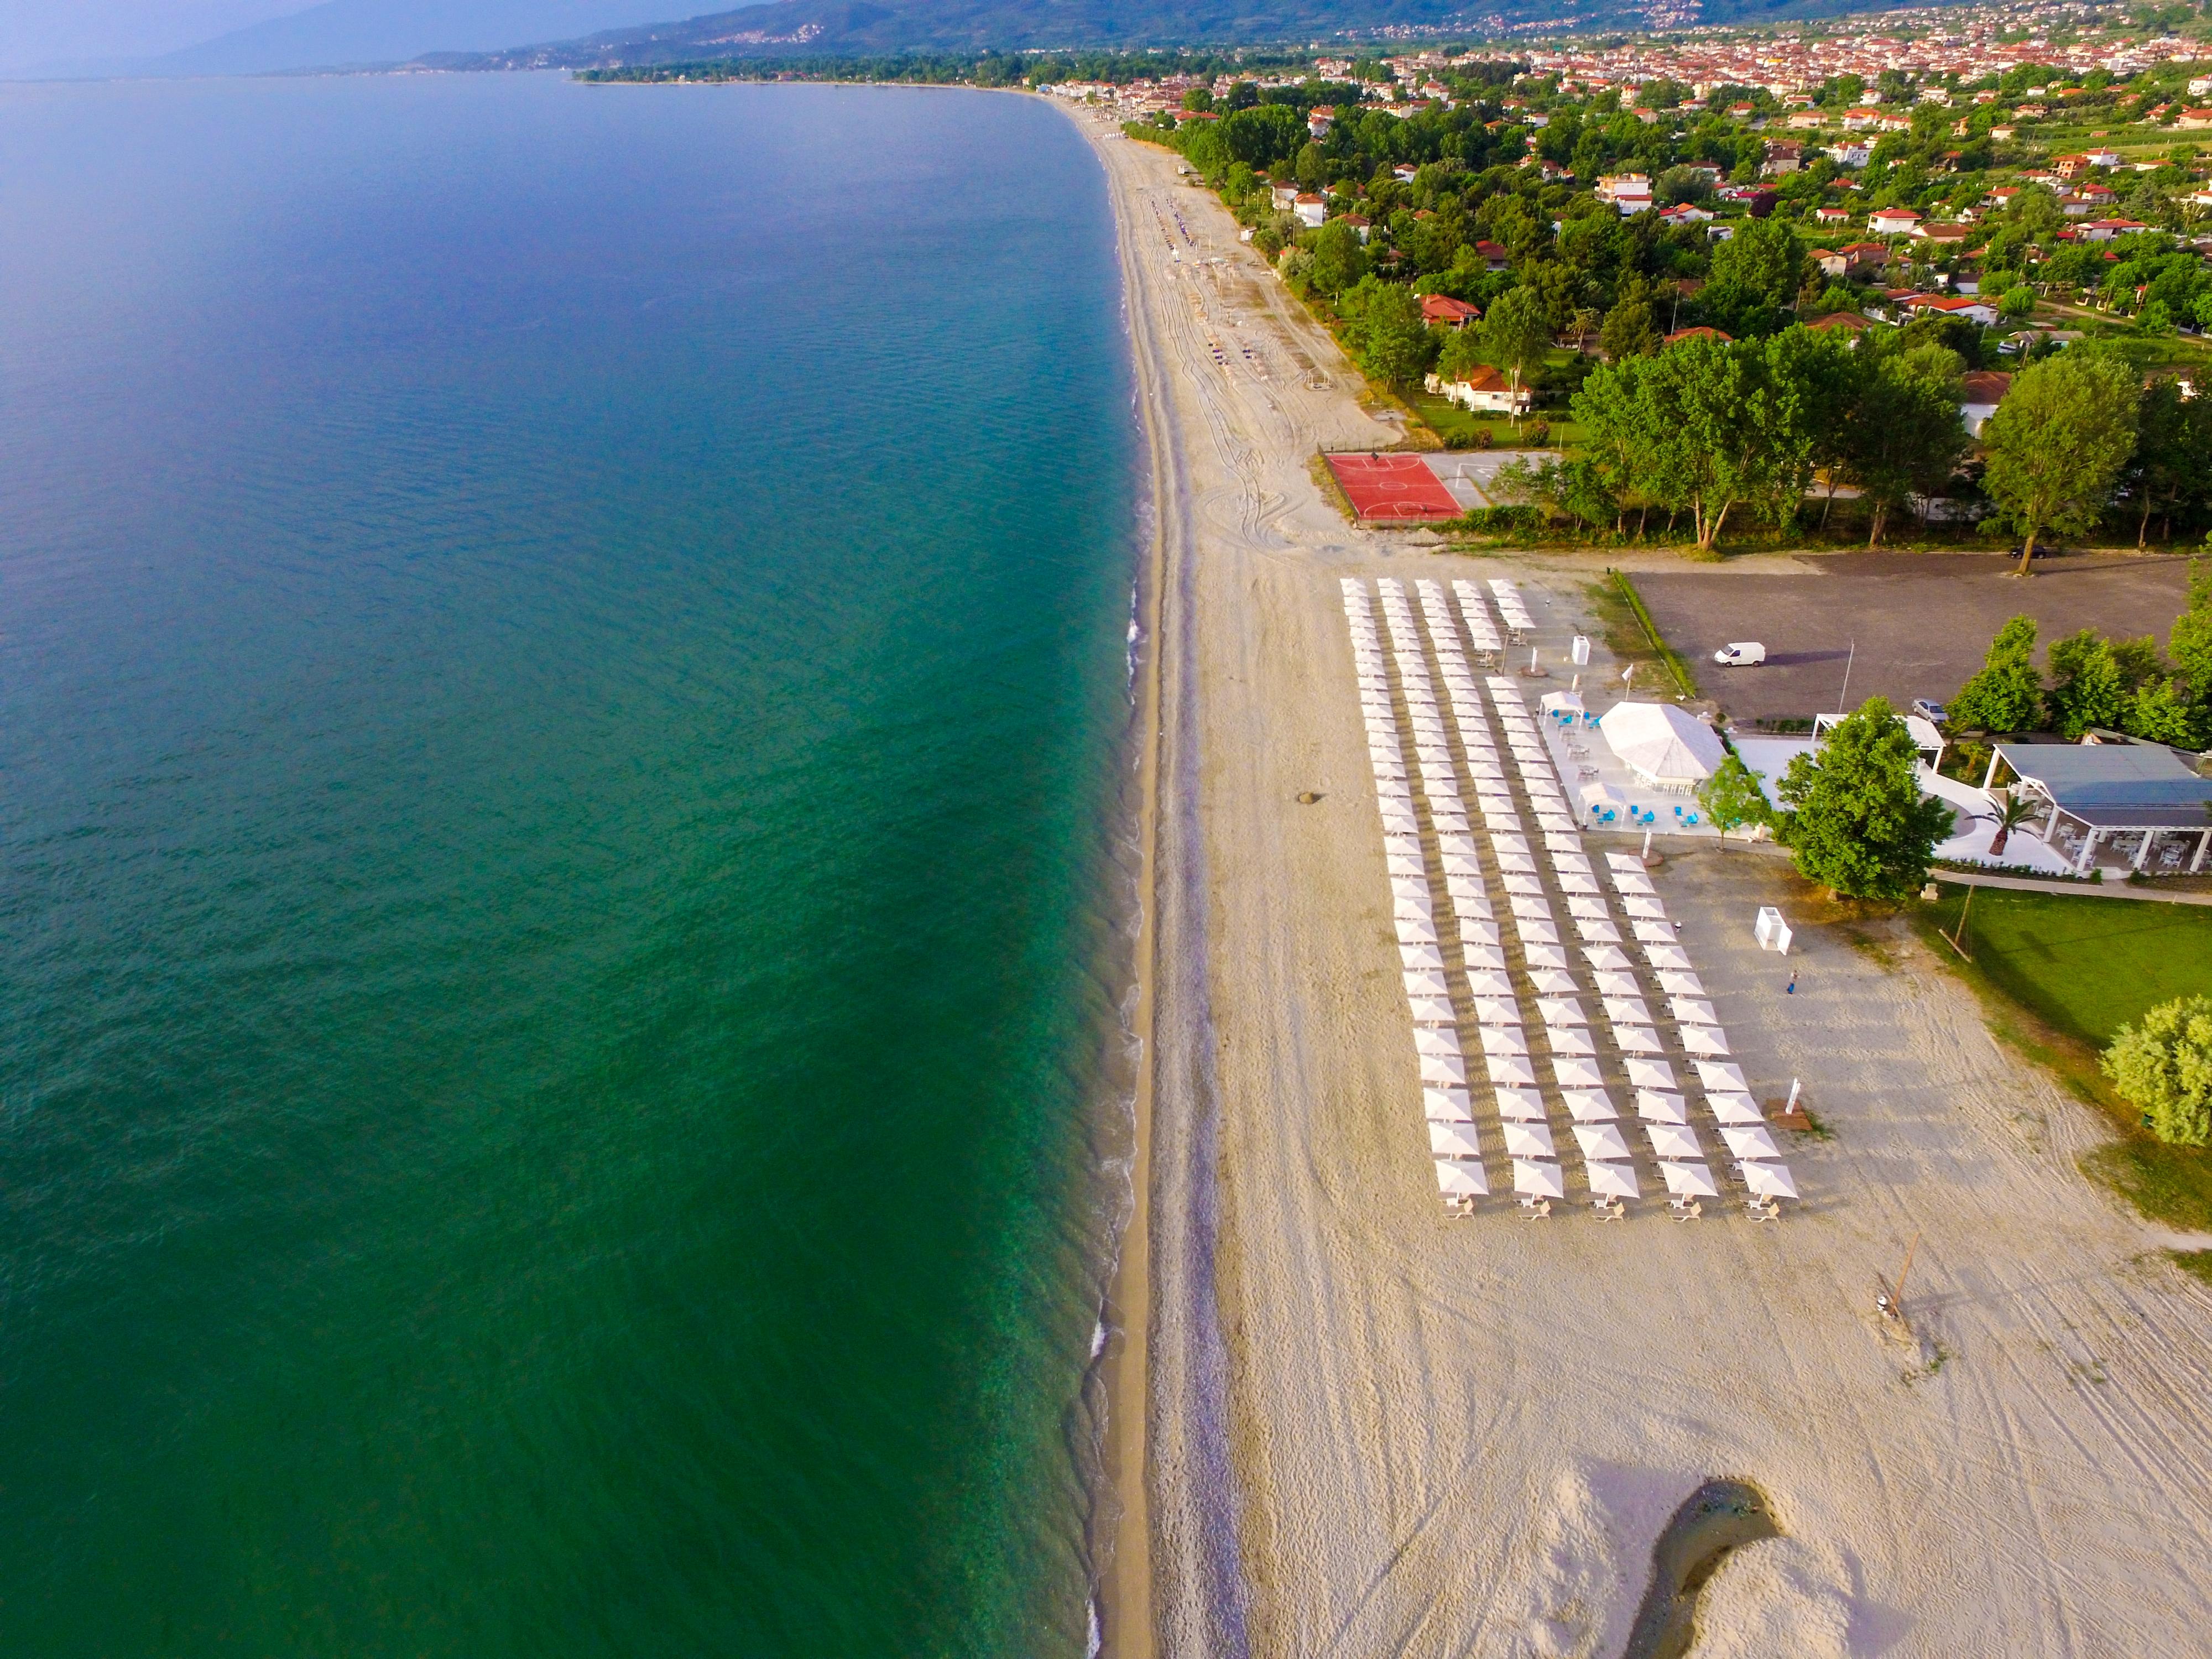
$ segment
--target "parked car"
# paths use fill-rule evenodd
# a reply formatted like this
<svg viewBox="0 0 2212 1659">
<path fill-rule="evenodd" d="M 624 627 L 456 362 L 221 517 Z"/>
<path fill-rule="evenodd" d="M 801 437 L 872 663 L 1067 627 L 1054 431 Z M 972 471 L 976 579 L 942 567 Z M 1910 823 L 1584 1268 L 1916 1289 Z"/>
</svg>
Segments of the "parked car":
<svg viewBox="0 0 2212 1659">
<path fill-rule="evenodd" d="M 1937 725 L 1942 724 L 1948 720 L 1948 708 L 1943 704 L 1926 698 L 1916 698 L 1911 703 L 1911 713 Z"/>
<path fill-rule="evenodd" d="M 1714 653 L 1714 661 L 1718 665 L 1730 666 L 1750 666 L 1763 665 L 1767 656 L 1763 643 L 1753 641 L 1741 641 L 1724 645 Z"/>
</svg>

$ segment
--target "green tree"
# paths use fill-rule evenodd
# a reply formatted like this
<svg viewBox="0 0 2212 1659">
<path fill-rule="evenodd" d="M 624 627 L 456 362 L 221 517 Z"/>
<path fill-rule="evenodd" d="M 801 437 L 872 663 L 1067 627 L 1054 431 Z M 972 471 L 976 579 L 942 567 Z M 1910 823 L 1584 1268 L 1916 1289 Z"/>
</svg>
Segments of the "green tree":
<svg viewBox="0 0 2212 1659">
<path fill-rule="evenodd" d="M 2125 686 L 2110 642 L 2094 630 L 2086 629 L 2051 643 L 2047 661 L 2052 682 L 2046 696 L 2049 724 L 2069 739 L 2077 739 L 2092 727 L 2115 728 L 2127 701 Z"/>
<path fill-rule="evenodd" d="M 2189 696 L 2185 681 L 2167 676 L 2139 684 L 2129 695 L 2118 727 L 2129 735 L 2149 741 L 2190 748 L 2200 747 L 2205 736 Z"/>
<path fill-rule="evenodd" d="M 2009 732 L 2034 729 L 2043 709 L 2043 682 L 2033 663 L 2038 625 L 2028 616 L 2014 616 L 1998 630 L 1986 654 L 1984 667 L 1966 683 L 1950 704 L 1949 725 L 1960 730 Z"/>
<path fill-rule="evenodd" d="M 2167 653 L 2180 678 L 2191 710 L 2191 744 L 2199 745 L 2212 744 L 2212 562 L 2199 558 L 2191 562 L 2188 608 L 2176 619 L 2168 635 Z"/>
<path fill-rule="evenodd" d="M 1516 392 L 1533 376 L 1551 346 L 1552 332 L 1542 298 L 1528 287 L 1516 287 L 1499 297 L 1492 306 L 1480 325 L 1482 348 L 1491 361 L 1504 370 Z"/>
<path fill-rule="evenodd" d="M 1983 439 L 1990 453 L 1983 483 L 2004 519 L 2025 538 L 2020 574 L 2027 575 L 2037 538 L 2045 532 L 2081 533 L 2095 525 L 2135 447 L 2138 394 L 2134 375 L 2124 360 L 2086 345 L 2033 366 L 2015 377 L 2008 394 L 1984 428 Z"/>
<path fill-rule="evenodd" d="M 1355 229 L 1340 218 L 1327 220 L 1313 234 L 1306 246 L 1313 258 L 1309 278 L 1316 290 L 1333 298 L 1358 283 L 1366 273 L 1365 251 Z"/>
<path fill-rule="evenodd" d="M 1773 813 L 1755 778 L 1737 754 L 1730 752 L 1719 768 L 1697 791 L 1698 800 L 1711 824 L 1724 834 L 1748 826 L 1772 823 Z"/>
<path fill-rule="evenodd" d="M 2168 1144 L 2203 1146 L 2212 1141 L 2212 1000 L 2197 994 L 2152 1006 L 2137 1023 L 2122 1026 L 2100 1059 L 2100 1066 L 2120 1096 L 2143 1114 L 2155 1138 Z"/>
<path fill-rule="evenodd" d="M 2140 398 L 2136 447 L 2125 475 L 2130 495 L 2139 505 L 2138 547 L 2147 544 L 2148 526 L 2155 513 L 2203 498 L 2212 489 L 2212 468 L 2206 459 L 2212 454 L 2212 399 L 2181 397 L 2179 380 L 2167 377 L 2146 386 Z"/>
<path fill-rule="evenodd" d="M 1905 899 L 1925 882 L 1935 846 L 1952 831 L 1953 811 L 1942 800 L 1922 796 L 1917 777 L 1917 755 L 1912 738 L 1891 704 L 1878 696 L 1829 729 L 1821 745 L 1793 759 L 1776 793 L 1784 805 L 1775 838 L 1791 850 L 1798 872 L 1842 896 L 1895 901 Z"/>
<path fill-rule="evenodd" d="M 1600 349 L 1607 359 L 1617 361 L 1626 357 L 1649 355 L 1658 349 L 1659 339 L 1649 301 L 1640 297 L 1624 298 L 1606 314 L 1600 333 Z"/>
<path fill-rule="evenodd" d="M 1880 541 L 1889 514 L 1915 495 L 1931 495 L 1948 481 L 1968 441 L 1960 418 L 1958 361 L 1941 347 L 1898 350 L 1869 340 L 1854 356 L 1856 374 L 1839 407 L 1836 442 L 1838 471 L 1861 490 L 1870 507 L 1869 548 Z"/>
<path fill-rule="evenodd" d="M 1422 318 L 1419 301 L 1408 288 L 1367 276 L 1345 292 L 1340 307 L 1346 319 L 1346 339 L 1364 368 L 1372 377 L 1395 387 L 1419 383 L 1436 348 Z"/>
<path fill-rule="evenodd" d="M 1804 285 L 1807 261 L 1791 223 L 1780 218 L 1771 217 L 1745 221 L 1732 237 L 1715 248 L 1702 301 L 1739 336 L 1770 331 Z"/>
</svg>

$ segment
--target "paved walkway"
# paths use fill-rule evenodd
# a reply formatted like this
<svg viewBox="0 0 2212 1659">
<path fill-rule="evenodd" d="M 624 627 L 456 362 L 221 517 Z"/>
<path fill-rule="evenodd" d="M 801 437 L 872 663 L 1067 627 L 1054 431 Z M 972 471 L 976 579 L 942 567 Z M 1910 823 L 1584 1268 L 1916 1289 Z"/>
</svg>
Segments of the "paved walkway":
<svg viewBox="0 0 2212 1659">
<path fill-rule="evenodd" d="M 1933 878 L 1942 883 L 2072 896 L 2098 896 L 2197 905 L 2212 905 L 2212 893 L 2177 891 L 2154 885 L 2135 885 L 2124 880 L 2101 883 L 2041 881 L 2030 878 L 1942 869 L 1933 872 Z"/>
</svg>

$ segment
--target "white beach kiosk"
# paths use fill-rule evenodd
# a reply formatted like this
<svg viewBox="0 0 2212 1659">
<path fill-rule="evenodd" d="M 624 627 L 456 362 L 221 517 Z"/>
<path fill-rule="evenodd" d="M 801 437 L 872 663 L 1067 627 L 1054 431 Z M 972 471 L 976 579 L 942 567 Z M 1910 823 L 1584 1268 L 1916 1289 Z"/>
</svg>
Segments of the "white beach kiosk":
<svg viewBox="0 0 2212 1659">
<path fill-rule="evenodd" d="M 1624 701 L 1613 706 L 1598 722 L 1607 745 L 1643 787 L 1668 793 L 1691 793 L 1714 775 L 1724 759 L 1724 750 L 1717 734 L 1704 722 L 1676 705 Z"/>
</svg>

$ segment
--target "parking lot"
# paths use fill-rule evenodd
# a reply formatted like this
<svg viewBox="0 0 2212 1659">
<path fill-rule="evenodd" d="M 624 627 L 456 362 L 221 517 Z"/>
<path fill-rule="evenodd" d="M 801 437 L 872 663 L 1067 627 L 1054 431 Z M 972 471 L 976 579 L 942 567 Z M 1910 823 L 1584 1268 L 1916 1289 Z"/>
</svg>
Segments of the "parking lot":
<svg viewBox="0 0 2212 1659">
<path fill-rule="evenodd" d="M 2160 647 L 2187 594 L 2186 556 L 2081 556 L 2037 562 L 2035 577 L 2023 582 L 2010 574 L 2017 562 L 1999 555 L 1853 554 L 1638 574 L 1634 583 L 1666 641 L 1690 661 L 1701 690 L 1736 720 L 1802 719 L 1838 708 L 1849 664 L 1850 705 L 1879 693 L 1902 708 L 1917 696 L 1947 701 L 1981 665 L 1991 636 L 2005 620 L 2021 612 L 2037 619 L 2042 642 L 2088 626 L 2118 638 L 2154 635 Z M 1724 642 L 1760 641 L 1769 653 L 1761 668 L 1722 668 L 1711 655 Z"/>
</svg>

